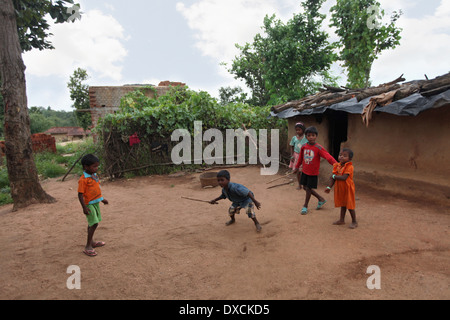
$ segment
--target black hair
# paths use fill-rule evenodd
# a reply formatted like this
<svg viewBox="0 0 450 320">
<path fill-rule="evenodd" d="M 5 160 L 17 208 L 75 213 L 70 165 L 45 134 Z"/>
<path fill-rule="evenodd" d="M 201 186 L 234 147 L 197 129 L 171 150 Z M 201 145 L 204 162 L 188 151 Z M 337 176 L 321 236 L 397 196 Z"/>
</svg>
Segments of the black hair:
<svg viewBox="0 0 450 320">
<path fill-rule="evenodd" d="M 218 171 L 217 178 L 222 177 L 227 178 L 225 179 L 230 180 L 230 174 L 227 170 L 223 170 L 219 172 Z"/>
<path fill-rule="evenodd" d="M 85 166 L 89 166 L 97 162 L 100 162 L 99 158 L 92 154 L 87 154 L 82 158 L 81 163 L 83 167 Z"/>
<path fill-rule="evenodd" d="M 344 148 L 343 150 L 342 148 L 342 152 L 347 152 L 349 156 L 349 159 L 352 160 L 354 155 L 353 151 L 352 150 L 348 148 Z"/>
<path fill-rule="evenodd" d="M 296 122 L 295 128 L 301 128 L 304 133 L 306 128 L 305 126 L 302 122 L 298 122 L 297 124 Z"/>
<path fill-rule="evenodd" d="M 313 127 L 308 127 L 305 132 L 305 134 L 312 133 L 316 134 L 317 135 L 318 135 L 318 131 L 316 127 L 312 126 Z"/>
</svg>

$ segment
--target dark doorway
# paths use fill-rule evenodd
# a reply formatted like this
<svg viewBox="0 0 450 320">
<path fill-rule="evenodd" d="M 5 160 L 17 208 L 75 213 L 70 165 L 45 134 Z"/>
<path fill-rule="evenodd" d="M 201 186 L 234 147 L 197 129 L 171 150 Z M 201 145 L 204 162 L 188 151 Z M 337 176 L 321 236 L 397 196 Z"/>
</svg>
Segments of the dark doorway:
<svg viewBox="0 0 450 320">
<path fill-rule="evenodd" d="M 348 127 L 348 114 L 347 112 L 331 110 L 328 109 L 325 113 L 329 123 L 329 141 L 330 143 L 329 148 L 329 152 L 337 161 L 340 151 L 341 147 L 341 143 L 347 141 Z"/>
</svg>

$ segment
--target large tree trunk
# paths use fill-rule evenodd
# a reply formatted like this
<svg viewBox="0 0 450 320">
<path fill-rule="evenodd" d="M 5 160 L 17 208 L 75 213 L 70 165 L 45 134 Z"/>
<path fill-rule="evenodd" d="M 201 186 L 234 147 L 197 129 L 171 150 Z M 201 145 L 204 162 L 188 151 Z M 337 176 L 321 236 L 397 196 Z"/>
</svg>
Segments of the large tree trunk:
<svg viewBox="0 0 450 320">
<path fill-rule="evenodd" d="M 33 203 L 47 203 L 56 201 L 44 191 L 40 185 L 32 153 L 32 146 L 29 116 L 27 106 L 25 71 L 25 66 L 23 62 L 17 29 L 15 12 L 12 0 L 0 0 L 0 77 L 2 81 L 2 92 L 5 108 L 5 141 L 7 165 L 11 189 L 11 193 L 14 203 L 13 211 L 27 206 Z"/>
</svg>

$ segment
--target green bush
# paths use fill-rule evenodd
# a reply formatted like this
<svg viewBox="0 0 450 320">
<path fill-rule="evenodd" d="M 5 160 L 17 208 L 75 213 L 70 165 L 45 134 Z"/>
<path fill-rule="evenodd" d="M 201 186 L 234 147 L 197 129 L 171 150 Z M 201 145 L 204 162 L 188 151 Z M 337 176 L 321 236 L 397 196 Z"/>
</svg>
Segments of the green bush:
<svg viewBox="0 0 450 320">
<path fill-rule="evenodd" d="M 195 136 L 194 124 L 197 120 L 202 122 L 202 130 L 217 129 L 222 132 L 228 129 L 241 129 L 243 124 L 248 129 L 279 129 L 283 132 L 287 132 L 287 122 L 270 116 L 270 107 L 258 107 L 243 103 L 234 103 L 222 105 L 205 91 L 195 92 L 186 87 L 174 87 L 166 94 L 155 99 L 147 97 L 144 93 L 148 88 L 144 88 L 125 95 L 121 100 L 120 111 L 114 114 L 109 114 L 102 118 L 95 130 L 103 141 L 105 163 L 108 170 L 107 174 L 113 175 L 131 169 L 146 166 L 149 162 L 153 164 L 165 161 L 152 155 L 151 146 L 153 142 L 167 143 L 170 151 L 172 133 L 178 129 L 185 129 Z M 165 166 L 155 166 L 142 171 L 147 174 L 165 174 L 172 168 Z M 127 144 L 129 137 L 136 133 L 141 141 L 138 147 L 132 148 Z M 181 170 L 187 170 L 185 165 Z M 136 170 L 132 172 L 139 174 Z"/>
<path fill-rule="evenodd" d="M 1 192 L 0 195 L 0 206 L 3 205 L 9 204 L 14 202 L 13 201 L 11 197 L 10 193 L 5 193 Z"/>
<path fill-rule="evenodd" d="M 10 185 L 9 182 L 8 174 L 6 166 L 2 166 L 0 169 L 0 189 L 7 188 L 9 188 Z"/>
<path fill-rule="evenodd" d="M 2 166 L 0 169 L 0 205 L 5 205 L 11 203 L 12 203 L 12 199 L 10 195 L 10 189 L 8 175 L 7 171 L 6 166 Z"/>
<path fill-rule="evenodd" d="M 221 130 L 241 128 L 243 124 L 250 129 L 287 129 L 287 122 L 270 116 L 270 107 L 261 107 L 253 106 L 243 103 L 220 105 L 215 98 L 211 97 L 207 92 L 197 92 L 190 90 L 186 87 L 178 87 L 172 89 L 169 93 L 156 99 L 148 98 L 140 90 L 129 93 L 122 98 L 120 107 L 121 111 L 115 114 L 109 114 L 100 120 L 97 128 L 99 132 L 115 129 L 125 135 L 130 135 L 137 131 L 150 135 L 158 135 L 162 137 L 170 137 L 173 131 L 177 129 L 187 129 L 193 131 L 194 121 L 202 121 L 204 130 L 212 128 Z"/>
</svg>

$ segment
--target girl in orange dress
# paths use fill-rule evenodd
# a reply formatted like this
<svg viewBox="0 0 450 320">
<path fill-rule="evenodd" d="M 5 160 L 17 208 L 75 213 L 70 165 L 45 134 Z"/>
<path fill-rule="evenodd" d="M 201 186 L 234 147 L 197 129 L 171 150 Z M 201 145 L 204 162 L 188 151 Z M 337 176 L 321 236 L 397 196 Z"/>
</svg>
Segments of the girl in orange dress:
<svg viewBox="0 0 450 320">
<path fill-rule="evenodd" d="M 333 174 L 325 192 L 329 193 L 334 184 L 335 186 L 334 199 L 335 203 L 335 207 L 341 207 L 340 219 L 332 224 L 337 225 L 341 225 L 345 224 L 345 217 L 347 209 L 348 209 L 352 218 L 352 223 L 349 228 L 354 229 L 359 225 L 356 220 L 355 205 L 355 185 L 353 179 L 354 168 L 351 161 L 353 157 L 353 151 L 349 149 L 343 149 L 338 156 L 339 163 L 334 164 L 333 169 Z"/>
</svg>

